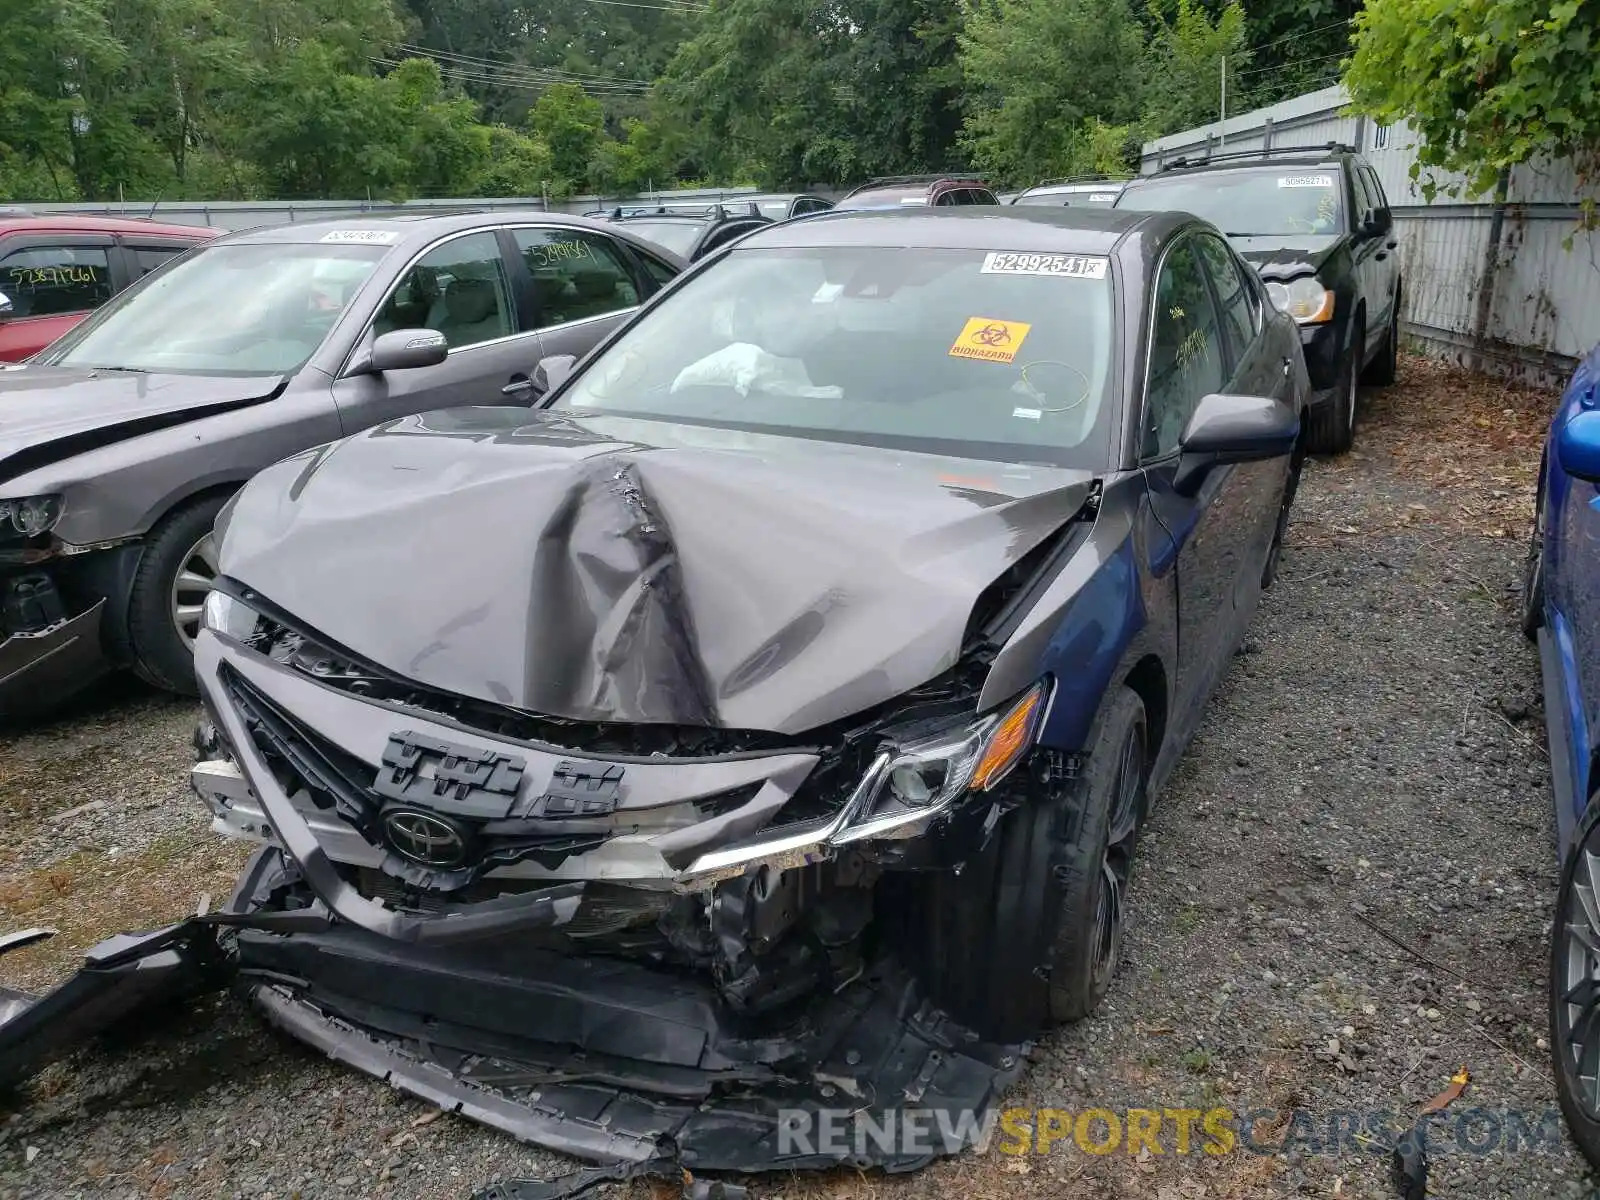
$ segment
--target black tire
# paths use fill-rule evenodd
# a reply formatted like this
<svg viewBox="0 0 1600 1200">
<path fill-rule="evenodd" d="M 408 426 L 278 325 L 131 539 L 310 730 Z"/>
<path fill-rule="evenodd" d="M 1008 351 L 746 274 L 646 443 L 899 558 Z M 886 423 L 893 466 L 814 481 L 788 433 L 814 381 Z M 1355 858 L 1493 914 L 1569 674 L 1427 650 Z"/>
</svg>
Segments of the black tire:
<svg viewBox="0 0 1600 1200">
<path fill-rule="evenodd" d="M 1364 347 L 1358 333 L 1341 366 L 1331 403 L 1312 409 L 1307 418 L 1307 447 L 1311 453 L 1338 455 L 1348 452 L 1353 443 L 1359 369 Z"/>
<path fill-rule="evenodd" d="M 1053 1023 L 1079 1019 L 1092 1011 L 1104 997 L 1117 966 L 1127 875 L 1146 804 L 1146 721 L 1142 702 L 1129 688 L 1118 686 L 1101 709 L 1082 776 L 1009 812 L 983 851 L 958 874 L 945 871 L 929 874 L 911 897 L 922 931 L 912 966 L 920 971 L 933 999 L 984 1037 L 1004 1041 L 1030 1037 Z"/>
<path fill-rule="evenodd" d="M 1400 334 L 1400 292 L 1397 288 L 1389 326 L 1384 336 L 1384 344 L 1379 353 L 1363 372 L 1360 379 L 1363 384 L 1382 387 L 1391 385 L 1396 381 L 1398 370 L 1398 350 Z"/>
<path fill-rule="evenodd" d="M 199 499 L 168 514 L 150 533 L 134 580 L 129 603 L 129 626 L 134 671 L 153 686 L 182 695 L 198 695 L 190 647 L 173 619 L 173 587 L 195 547 L 209 535 L 228 496 L 218 495 Z"/>
<path fill-rule="evenodd" d="M 1537 641 L 1538 630 L 1544 625 L 1545 592 L 1543 568 L 1543 552 L 1545 509 L 1544 471 L 1541 469 L 1536 495 L 1536 507 L 1525 560 L 1520 611 L 1520 626 L 1525 636 L 1531 641 Z"/>
<path fill-rule="evenodd" d="M 1600 986 L 1594 978 L 1600 955 L 1594 948 L 1600 938 L 1600 903 L 1595 894 L 1600 881 L 1600 804 L 1592 798 L 1563 863 L 1551 936 L 1549 989 L 1551 1053 L 1559 1102 L 1573 1140 L 1591 1166 L 1600 1167 Z"/>
<path fill-rule="evenodd" d="M 1262 586 L 1263 591 L 1271 588 L 1277 577 L 1281 559 L 1281 553 L 1291 515 L 1292 507 L 1297 493 L 1304 462 L 1304 451 L 1298 444 L 1294 451 L 1285 483 L 1268 558 L 1263 571 Z"/>
</svg>

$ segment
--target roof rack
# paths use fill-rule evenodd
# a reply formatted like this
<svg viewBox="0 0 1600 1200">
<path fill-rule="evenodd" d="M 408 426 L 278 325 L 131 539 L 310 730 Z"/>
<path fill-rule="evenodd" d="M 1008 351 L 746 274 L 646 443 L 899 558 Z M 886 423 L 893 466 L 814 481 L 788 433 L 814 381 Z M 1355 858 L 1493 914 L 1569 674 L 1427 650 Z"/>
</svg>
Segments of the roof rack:
<svg viewBox="0 0 1600 1200">
<path fill-rule="evenodd" d="M 871 178 L 850 191 L 847 195 L 854 195 L 862 191 L 880 187 L 913 184 L 930 184 L 943 181 L 983 182 L 983 177 L 980 173 L 960 172 L 944 172 L 928 174 L 887 176 Z"/>
<path fill-rule="evenodd" d="M 1132 178 L 1132 175 L 1084 174 L 1064 178 L 1041 181 L 1022 189 L 1023 193 L 1047 187 L 1092 183 L 1116 183 L 1125 182 Z"/>
<path fill-rule="evenodd" d="M 739 216 L 760 216 L 759 207 L 754 201 L 739 203 L 713 202 L 699 205 L 684 203 L 673 205 L 663 204 L 625 205 L 597 211 L 594 215 L 601 215 L 613 220 L 654 216 L 680 216 L 722 219 Z"/>
<path fill-rule="evenodd" d="M 1356 153 L 1355 147 L 1334 140 L 1323 144 L 1287 146 L 1229 152 L 1218 154 L 1207 154 L 1193 158 L 1182 156 L 1160 166 L 1161 171 L 1208 165 L 1212 163 L 1273 156 L 1339 153 Z"/>
</svg>

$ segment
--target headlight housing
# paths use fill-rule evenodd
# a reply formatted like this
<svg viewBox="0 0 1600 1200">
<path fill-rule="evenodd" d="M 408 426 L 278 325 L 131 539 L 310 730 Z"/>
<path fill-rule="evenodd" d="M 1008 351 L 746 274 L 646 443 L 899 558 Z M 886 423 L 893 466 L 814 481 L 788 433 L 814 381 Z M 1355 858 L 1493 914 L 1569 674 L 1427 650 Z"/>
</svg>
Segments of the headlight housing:
<svg viewBox="0 0 1600 1200">
<path fill-rule="evenodd" d="M 207 593 L 203 604 L 202 627 L 242 643 L 250 643 L 262 630 L 265 618 L 245 601 L 229 593 L 214 589 Z"/>
<path fill-rule="evenodd" d="M 0 499 L 0 538 L 16 536 L 31 538 L 48 532 L 58 523 L 63 511 L 62 498 L 58 495 L 45 495 L 13 499 Z"/>
<path fill-rule="evenodd" d="M 1333 317 L 1335 301 L 1334 293 L 1324 287 L 1314 276 L 1304 276 L 1285 283 L 1268 281 L 1266 288 L 1269 296 L 1278 309 L 1289 314 L 1300 324 L 1315 324 L 1329 322 Z"/>
<path fill-rule="evenodd" d="M 835 841 L 845 842 L 883 835 L 898 827 L 918 823 L 957 802 L 965 793 L 989 791 L 999 784 L 1024 757 L 1034 743 L 1048 707 L 1049 685 L 1041 680 L 1010 705 L 943 731 L 931 732 L 897 746 L 877 788 L 848 827 Z"/>
</svg>

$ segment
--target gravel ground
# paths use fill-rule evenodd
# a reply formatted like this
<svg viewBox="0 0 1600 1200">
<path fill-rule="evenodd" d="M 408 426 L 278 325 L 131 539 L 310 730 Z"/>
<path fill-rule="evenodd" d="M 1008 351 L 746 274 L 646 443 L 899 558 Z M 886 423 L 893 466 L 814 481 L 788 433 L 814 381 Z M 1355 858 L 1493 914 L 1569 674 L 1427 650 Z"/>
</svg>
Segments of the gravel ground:
<svg viewBox="0 0 1600 1200">
<path fill-rule="evenodd" d="M 1355 1138 L 1327 1138 L 1340 1113 L 1399 1129 L 1465 1065 L 1472 1081 L 1436 1130 L 1430 1195 L 1472 1197 L 1594 1196 L 1596 1186 L 1559 1132 L 1537 1148 L 1505 1146 L 1509 1112 L 1535 1130 L 1555 1119 L 1542 984 L 1555 866 L 1536 656 L 1515 628 L 1513 602 L 1546 398 L 1407 359 L 1401 385 L 1370 397 L 1355 456 L 1307 469 L 1280 579 L 1152 821 L 1142 848 L 1122 975 L 1100 1014 L 1045 1040 L 1013 1098 L 1017 1105 L 1059 1108 L 1273 1110 L 1255 1126 L 1266 1153 L 1176 1154 L 1169 1123 L 1164 1153 L 1088 1155 L 1067 1139 L 1046 1156 L 967 1155 L 903 1179 L 848 1174 L 754 1182 L 758 1196 L 1148 1196 L 1168 1200 L 1247 1196 L 1394 1196 L 1387 1158 Z M 562 1164 L 330 1064 L 267 1031 L 233 1004 L 215 999 L 40 1078 L 24 1108 L 0 1117 L 0 1196 L 333 1197 L 451 1198 L 506 1174 L 555 1174 Z M 120 683 L 61 719 L 12 737 L 0 770 L 0 809 L 13 848 L 0 857 L 0 925 L 59 923 L 65 944 L 7 957 L 0 978 L 37 985 L 68 968 L 72 952 L 107 931 L 174 915 L 226 880 L 239 859 L 204 836 L 205 823 L 183 787 L 192 708 Z M 1469 1153 L 1455 1142 L 1462 1130 L 1490 1152 Z"/>
</svg>

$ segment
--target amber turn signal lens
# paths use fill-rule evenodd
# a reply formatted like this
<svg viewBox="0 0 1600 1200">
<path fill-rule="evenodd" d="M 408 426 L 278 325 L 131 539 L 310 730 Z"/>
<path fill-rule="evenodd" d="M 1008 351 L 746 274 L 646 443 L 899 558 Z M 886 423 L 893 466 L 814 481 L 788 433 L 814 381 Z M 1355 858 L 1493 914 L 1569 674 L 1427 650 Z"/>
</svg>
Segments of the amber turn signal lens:
<svg viewBox="0 0 1600 1200">
<path fill-rule="evenodd" d="M 970 787 L 978 791 L 988 790 L 1012 769 L 1030 746 L 1044 699 L 1045 691 L 1043 685 L 1037 685 L 1010 710 L 993 731 L 973 775 Z"/>
</svg>

